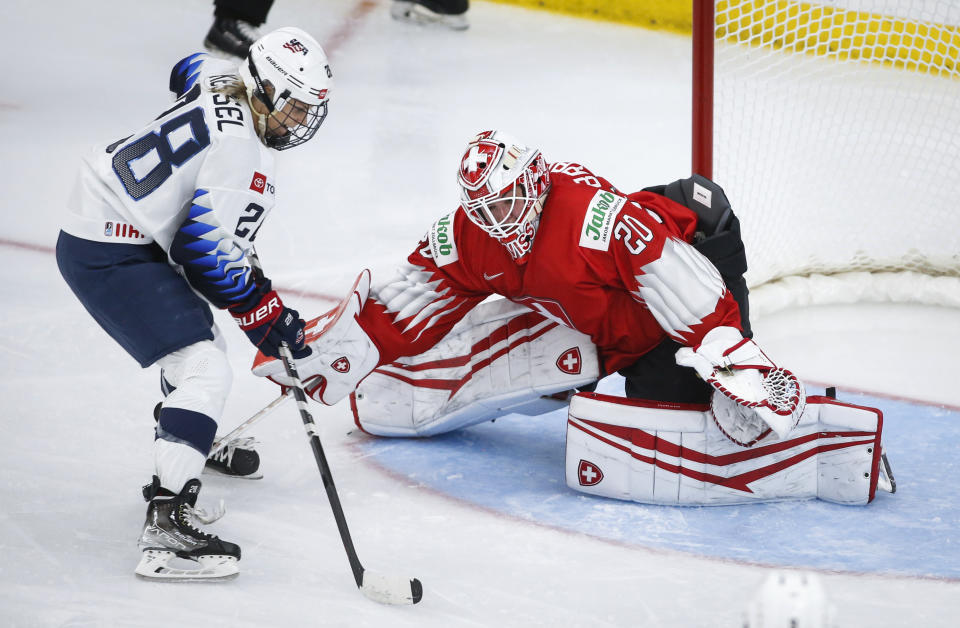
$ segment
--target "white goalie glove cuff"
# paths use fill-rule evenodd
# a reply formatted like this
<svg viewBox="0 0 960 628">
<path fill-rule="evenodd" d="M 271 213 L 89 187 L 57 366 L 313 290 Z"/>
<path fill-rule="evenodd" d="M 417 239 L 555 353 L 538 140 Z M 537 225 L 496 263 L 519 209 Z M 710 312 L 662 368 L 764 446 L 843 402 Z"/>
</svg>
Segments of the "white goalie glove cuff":
<svg viewBox="0 0 960 628">
<path fill-rule="evenodd" d="M 739 445 L 750 446 L 767 434 L 757 421 L 757 417 L 783 440 L 796 425 L 802 414 L 806 397 L 803 385 L 792 373 L 775 365 L 752 340 L 744 338 L 739 330 L 731 327 L 717 327 L 709 332 L 697 348 L 683 347 L 676 354 L 676 364 L 694 368 L 701 377 L 721 394 L 740 407 L 734 407 L 715 398 L 712 404 L 714 419 L 726 435 Z"/>
<path fill-rule="evenodd" d="M 337 307 L 323 315 L 308 322 L 305 329 L 307 345 L 312 349 L 311 356 L 296 361 L 305 393 L 316 401 L 332 406 L 351 393 L 363 378 L 367 376 L 378 364 L 380 355 L 377 347 L 359 323 L 357 319 L 366 301 L 370 286 L 370 273 L 366 269 L 358 277 L 352 289 Z M 286 376 L 282 361 L 258 354 L 252 369 L 255 375 L 268 378 L 281 386 L 290 386 L 293 382 Z"/>
</svg>

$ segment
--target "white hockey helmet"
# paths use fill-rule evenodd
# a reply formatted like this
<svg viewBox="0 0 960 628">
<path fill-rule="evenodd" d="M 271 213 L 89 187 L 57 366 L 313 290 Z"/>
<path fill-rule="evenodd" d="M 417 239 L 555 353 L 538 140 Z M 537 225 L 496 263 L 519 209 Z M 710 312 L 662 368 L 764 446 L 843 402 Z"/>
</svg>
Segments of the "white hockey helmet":
<svg viewBox="0 0 960 628">
<path fill-rule="evenodd" d="M 747 609 L 743 628 L 832 628 L 836 626 L 836 618 L 835 607 L 828 601 L 823 587 L 816 574 L 809 572 L 776 571 L 770 574 Z"/>
<path fill-rule="evenodd" d="M 259 116 L 258 131 L 263 142 L 269 147 L 282 150 L 304 143 L 313 137 L 327 115 L 329 93 L 333 85 L 332 74 L 325 52 L 317 41 L 303 30 L 293 27 L 284 27 L 273 31 L 262 37 L 251 46 L 248 56 L 240 65 L 239 71 L 251 102 L 258 101 L 266 107 L 267 114 Z M 268 132 L 267 117 L 272 117 L 286 131 Z"/>
<path fill-rule="evenodd" d="M 469 219 L 506 247 L 516 263 L 522 264 L 526 262 L 550 186 L 549 168 L 539 150 L 521 144 L 508 134 L 501 131 L 487 131 L 479 134 L 470 141 L 461 159 L 458 175 L 461 204 Z"/>
</svg>

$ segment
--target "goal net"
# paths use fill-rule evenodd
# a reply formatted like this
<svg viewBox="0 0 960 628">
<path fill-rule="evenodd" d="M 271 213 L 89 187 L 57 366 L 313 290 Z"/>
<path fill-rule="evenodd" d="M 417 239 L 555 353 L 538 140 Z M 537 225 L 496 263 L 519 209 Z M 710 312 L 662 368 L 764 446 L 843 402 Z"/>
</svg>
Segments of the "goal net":
<svg viewBox="0 0 960 628">
<path fill-rule="evenodd" d="M 960 0 L 821 0 L 817 2 L 725 0 L 694 0 L 694 171 L 715 179 L 725 190 L 741 220 L 748 258 L 752 309 L 759 314 L 796 304 L 891 300 L 960 306 Z"/>
</svg>

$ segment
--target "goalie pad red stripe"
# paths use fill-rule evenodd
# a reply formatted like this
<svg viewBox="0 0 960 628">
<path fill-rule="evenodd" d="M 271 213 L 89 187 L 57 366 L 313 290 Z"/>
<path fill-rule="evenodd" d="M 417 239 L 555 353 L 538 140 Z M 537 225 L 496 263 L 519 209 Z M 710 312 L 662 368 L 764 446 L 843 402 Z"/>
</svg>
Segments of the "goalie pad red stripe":
<svg viewBox="0 0 960 628">
<path fill-rule="evenodd" d="M 496 360 L 522 345 L 530 343 L 559 325 L 551 322 L 532 334 L 519 338 L 485 358 L 474 363 L 466 374 L 459 378 L 449 379 L 413 378 L 400 373 L 405 372 L 426 370 L 415 365 L 411 368 L 399 363 L 392 363 L 389 368 L 381 367 L 375 371 L 387 376 L 392 377 L 416 387 L 449 390 L 452 398 L 463 386 L 469 382 L 476 373 L 487 367 Z M 473 347 L 470 355 L 462 358 L 455 358 L 427 363 L 432 369 L 466 365 L 478 354 L 508 337 L 504 332 L 499 341 L 491 337 L 490 343 L 482 343 L 489 346 L 481 347 L 479 343 Z M 495 336 L 501 336 L 499 329 Z M 447 363 L 439 367 L 439 363 Z"/>
</svg>

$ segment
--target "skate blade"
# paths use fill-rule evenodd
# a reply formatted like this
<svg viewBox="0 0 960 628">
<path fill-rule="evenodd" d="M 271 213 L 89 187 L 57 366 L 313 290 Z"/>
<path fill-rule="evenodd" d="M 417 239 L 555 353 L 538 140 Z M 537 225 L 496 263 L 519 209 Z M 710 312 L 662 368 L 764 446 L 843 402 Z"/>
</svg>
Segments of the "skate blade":
<svg viewBox="0 0 960 628">
<path fill-rule="evenodd" d="M 220 476 L 243 480 L 259 480 L 263 478 L 263 473 L 259 470 L 251 474 L 245 475 L 232 474 L 224 472 L 214 467 L 205 466 L 202 472 L 203 474 Z"/>
<path fill-rule="evenodd" d="M 219 555 L 199 556 L 196 560 L 178 558 L 173 551 L 154 548 L 144 550 L 140 561 L 135 570 L 135 574 L 142 579 L 163 582 L 213 582 L 230 580 L 236 578 L 239 573 L 238 560 L 232 556 Z M 170 561 L 175 559 L 184 563 L 199 563 L 200 569 L 181 568 L 169 565 Z"/>
</svg>

